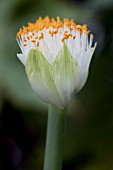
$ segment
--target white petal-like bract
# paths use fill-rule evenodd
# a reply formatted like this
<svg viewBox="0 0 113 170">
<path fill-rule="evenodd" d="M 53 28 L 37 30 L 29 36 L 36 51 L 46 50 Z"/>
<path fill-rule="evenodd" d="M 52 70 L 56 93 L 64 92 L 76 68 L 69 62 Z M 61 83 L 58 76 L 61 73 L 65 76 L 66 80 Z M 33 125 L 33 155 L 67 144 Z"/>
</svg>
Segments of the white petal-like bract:
<svg viewBox="0 0 113 170">
<path fill-rule="evenodd" d="M 73 20 L 64 19 L 62 22 L 57 16 L 57 20 L 51 19 L 50 21 L 49 17 L 45 17 L 44 19 L 40 18 L 33 24 L 29 22 L 28 27 L 23 27 L 17 34 L 17 40 L 23 54 L 16 54 L 20 60 L 25 66 L 26 72 L 30 83 L 33 89 L 41 99 L 56 106 L 61 109 L 63 109 L 68 106 L 71 101 L 73 97 L 84 85 L 87 79 L 88 75 L 89 67 L 91 59 L 96 47 L 96 42 L 93 48 L 92 46 L 93 34 L 89 35 L 89 31 L 85 25 L 76 25 Z"/>
</svg>

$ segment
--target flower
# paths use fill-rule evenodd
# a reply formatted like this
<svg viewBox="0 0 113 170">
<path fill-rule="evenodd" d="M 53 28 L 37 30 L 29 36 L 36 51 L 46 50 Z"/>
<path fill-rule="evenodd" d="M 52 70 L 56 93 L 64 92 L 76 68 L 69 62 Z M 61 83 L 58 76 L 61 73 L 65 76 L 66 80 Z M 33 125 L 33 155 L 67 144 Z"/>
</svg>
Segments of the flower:
<svg viewBox="0 0 113 170">
<path fill-rule="evenodd" d="M 41 99 L 56 106 L 61 109 L 63 109 L 68 106 L 71 101 L 73 97 L 84 85 L 87 79 L 88 75 L 89 65 L 93 54 L 96 47 L 96 42 L 93 48 L 92 46 L 93 36 L 91 33 L 89 36 L 90 30 L 88 30 L 86 25 L 76 25 L 73 19 L 70 20 L 66 18 L 61 22 L 60 17 L 50 19 L 47 15 L 43 20 L 40 16 L 35 23 L 28 23 L 28 26 L 23 26 L 16 35 L 16 39 L 21 49 L 22 53 L 17 55 L 18 57 L 25 66 L 26 74 L 27 72 L 28 79 L 32 87 Z"/>
</svg>

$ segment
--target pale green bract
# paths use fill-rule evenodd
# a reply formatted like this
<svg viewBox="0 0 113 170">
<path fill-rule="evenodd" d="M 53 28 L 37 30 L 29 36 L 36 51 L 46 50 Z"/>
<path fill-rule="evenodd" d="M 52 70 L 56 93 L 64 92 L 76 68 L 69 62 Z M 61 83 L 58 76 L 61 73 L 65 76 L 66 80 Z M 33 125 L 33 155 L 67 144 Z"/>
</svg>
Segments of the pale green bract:
<svg viewBox="0 0 113 170">
<path fill-rule="evenodd" d="M 76 88 L 77 75 L 78 75 L 79 68 L 77 61 L 73 58 L 72 57 L 70 52 L 68 48 L 65 43 L 64 44 L 58 54 L 54 61 L 50 64 L 45 58 L 42 54 L 40 50 L 38 48 L 32 49 L 30 50 L 27 58 L 25 67 L 28 78 L 31 85 L 34 90 L 38 95 L 41 99 L 56 106 L 61 109 L 65 108 L 70 102 L 72 100 L 74 93 L 77 89 Z"/>
</svg>

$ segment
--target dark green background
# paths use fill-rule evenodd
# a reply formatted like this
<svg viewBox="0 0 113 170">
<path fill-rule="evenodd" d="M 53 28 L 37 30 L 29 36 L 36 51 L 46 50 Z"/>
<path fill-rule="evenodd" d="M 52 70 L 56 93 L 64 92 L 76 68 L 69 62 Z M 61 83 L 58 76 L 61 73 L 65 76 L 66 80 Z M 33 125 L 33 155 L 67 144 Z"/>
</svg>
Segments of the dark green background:
<svg viewBox="0 0 113 170">
<path fill-rule="evenodd" d="M 47 104 L 43 103 L 33 92 L 28 82 L 24 67 L 18 59 L 16 55 L 20 50 L 15 39 L 16 32 L 24 25 L 26 25 L 28 21 L 33 22 L 40 16 L 44 17 L 44 16 L 48 15 L 51 17 L 55 17 L 58 15 L 62 18 L 66 17 L 74 19 L 77 24 L 87 24 L 89 29 L 94 33 L 95 39 L 94 39 L 98 44 L 90 66 L 90 70 L 88 80 L 84 87 L 75 97 L 69 108 L 68 121 L 65 136 L 64 159 L 63 170 L 113 170 L 113 1 L 111 0 L 77 0 L 61 0 L 30 0 L 0 0 L 0 170 L 42 170 L 43 165 L 44 151 L 46 132 L 47 110 Z"/>
</svg>

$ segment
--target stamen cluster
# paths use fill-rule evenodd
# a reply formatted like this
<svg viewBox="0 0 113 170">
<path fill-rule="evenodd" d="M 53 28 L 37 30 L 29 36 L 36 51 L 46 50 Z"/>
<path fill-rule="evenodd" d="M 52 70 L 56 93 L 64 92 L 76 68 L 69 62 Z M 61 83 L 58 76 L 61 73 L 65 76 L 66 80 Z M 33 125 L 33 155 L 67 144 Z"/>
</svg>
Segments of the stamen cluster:
<svg viewBox="0 0 113 170">
<path fill-rule="evenodd" d="M 61 22 L 60 17 L 57 17 L 56 20 L 54 18 L 50 19 L 47 15 L 43 20 L 42 17 L 38 17 L 40 18 L 34 23 L 28 23 L 28 26 L 24 26 L 21 28 L 20 29 L 16 36 L 16 40 L 18 41 L 20 36 L 22 36 L 22 42 L 24 46 L 27 46 L 27 42 L 29 41 L 36 44 L 35 45 L 35 46 L 39 46 L 39 41 L 42 39 L 44 39 L 44 35 L 43 30 L 46 29 L 48 30 L 48 35 L 49 33 L 52 37 L 56 34 L 62 34 L 63 32 L 63 36 L 61 40 L 63 42 L 70 37 L 74 39 L 76 38 L 76 35 L 73 30 L 79 31 L 81 35 L 83 31 L 85 31 L 87 36 L 90 32 L 90 30 L 88 30 L 86 25 L 76 25 L 73 19 L 69 20 L 68 18 L 64 18 L 63 22 L 62 20 Z M 67 31 L 66 29 L 67 27 Z M 64 30 L 65 28 L 65 32 Z"/>
</svg>

